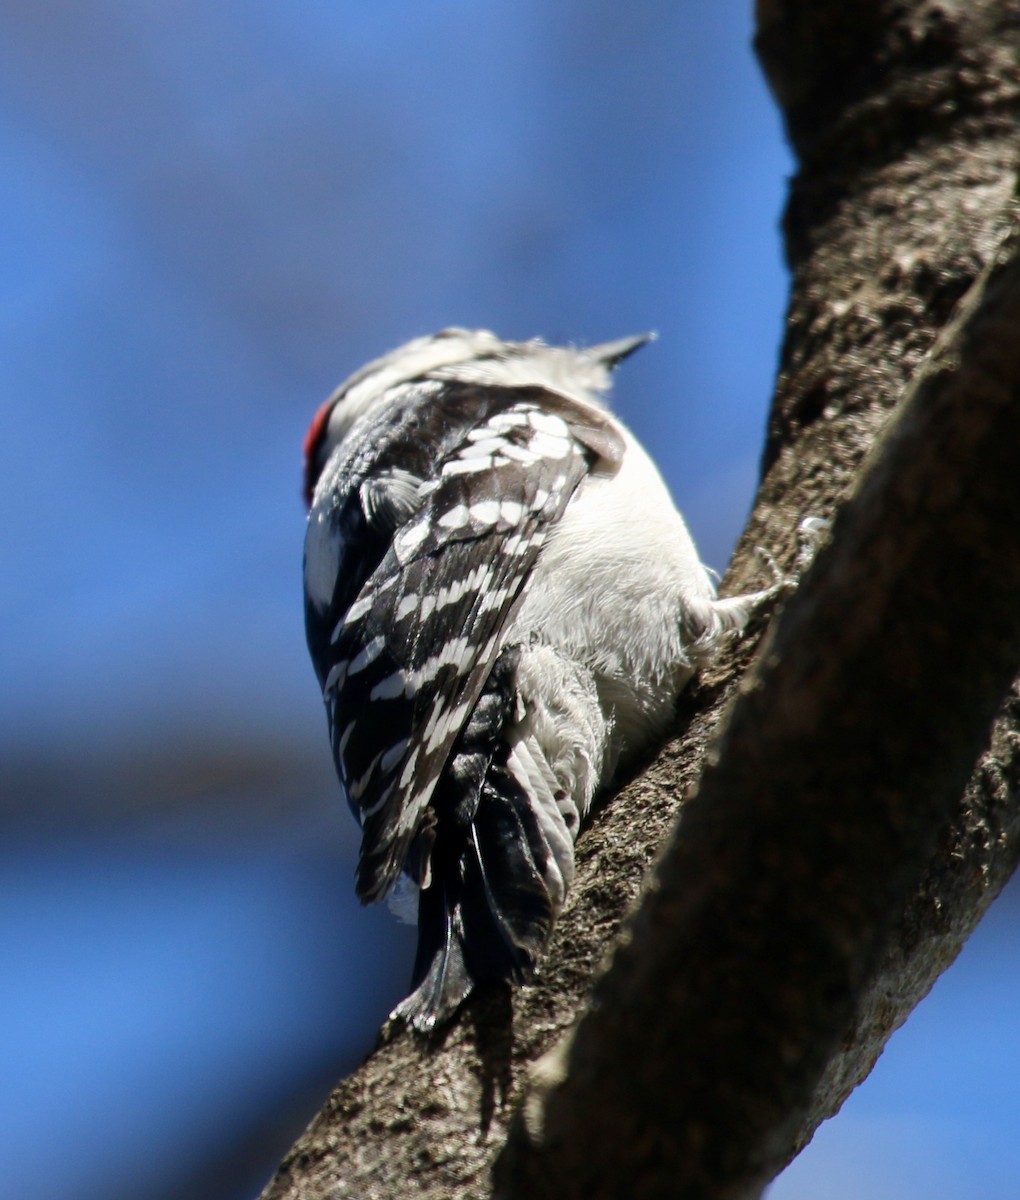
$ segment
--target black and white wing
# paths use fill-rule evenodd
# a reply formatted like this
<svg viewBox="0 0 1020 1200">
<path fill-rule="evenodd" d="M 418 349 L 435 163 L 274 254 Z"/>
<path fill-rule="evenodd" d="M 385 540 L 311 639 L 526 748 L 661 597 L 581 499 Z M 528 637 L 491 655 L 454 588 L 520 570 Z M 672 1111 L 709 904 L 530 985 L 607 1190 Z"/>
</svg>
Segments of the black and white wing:
<svg viewBox="0 0 1020 1200">
<path fill-rule="evenodd" d="M 614 470 L 623 454 L 622 440 L 613 422 L 596 409 L 534 387 L 513 388 L 436 382 L 410 385 L 405 391 L 433 390 L 425 406 L 419 393 L 368 418 L 345 453 L 343 443 L 325 473 L 311 516 L 306 553 L 306 624 L 329 718 L 332 747 L 340 780 L 364 831 L 356 888 L 365 903 L 384 897 L 404 867 L 423 885 L 429 882 L 433 792 L 499 654 L 504 635 L 546 537 L 585 475 L 595 468 Z"/>
</svg>

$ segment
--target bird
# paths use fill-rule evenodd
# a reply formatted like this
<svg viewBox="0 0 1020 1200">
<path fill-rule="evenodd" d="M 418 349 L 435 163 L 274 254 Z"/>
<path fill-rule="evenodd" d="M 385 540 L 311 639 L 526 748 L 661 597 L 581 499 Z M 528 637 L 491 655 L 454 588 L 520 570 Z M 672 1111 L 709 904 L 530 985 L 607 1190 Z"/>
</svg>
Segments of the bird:
<svg viewBox="0 0 1020 1200">
<path fill-rule="evenodd" d="M 338 781 L 362 831 L 355 891 L 364 904 L 385 899 L 418 924 L 418 940 L 409 993 L 390 1015 L 426 1035 L 448 1022 L 475 987 L 495 981 L 521 985 L 531 979 L 574 877 L 574 842 L 595 798 L 621 766 L 665 734 L 681 689 L 781 584 L 722 599 L 658 471 L 633 434 L 606 406 L 613 370 L 655 336 L 644 334 L 585 347 L 504 341 L 489 331 L 452 327 L 408 342 L 356 371 L 317 409 L 304 441 L 304 498 L 308 509 L 303 568 L 307 643 L 322 693 Z"/>
</svg>

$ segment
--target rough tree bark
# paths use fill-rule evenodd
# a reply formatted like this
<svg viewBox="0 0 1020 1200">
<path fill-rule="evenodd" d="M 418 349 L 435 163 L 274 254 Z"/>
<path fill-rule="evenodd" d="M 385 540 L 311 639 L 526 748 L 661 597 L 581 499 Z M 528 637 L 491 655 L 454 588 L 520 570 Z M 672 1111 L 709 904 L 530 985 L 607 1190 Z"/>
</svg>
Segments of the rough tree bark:
<svg viewBox="0 0 1020 1200">
<path fill-rule="evenodd" d="M 746 680 L 751 638 L 685 697 L 679 734 L 640 777 L 602 808 L 579 845 L 578 878 L 535 987 L 480 996 L 434 1044 L 388 1029 L 364 1066 L 340 1084 L 265 1191 L 265 1200 L 334 1197 L 480 1197 L 497 1195 L 754 1197 L 868 1072 L 885 1041 L 948 964 L 1014 866 L 1020 847 L 1020 690 L 1009 688 L 1020 654 L 1020 471 L 1011 470 L 1020 427 L 1020 262 L 1014 237 L 1020 80 L 1020 5 L 1002 0 L 759 0 L 757 45 L 799 159 L 785 224 L 794 287 L 759 496 L 731 573 L 734 588 L 749 583 L 757 544 L 788 560 L 800 516 L 833 513 L 848 497 L 868 449 L 895 406 L 907 400 L 834 525 L 832 540 L 768 639 L 764 656 Z M 698 776 L 703 776 L 571 1041 L 561 1041 L 586 1002 L 595 972 Z"/>
</svg>

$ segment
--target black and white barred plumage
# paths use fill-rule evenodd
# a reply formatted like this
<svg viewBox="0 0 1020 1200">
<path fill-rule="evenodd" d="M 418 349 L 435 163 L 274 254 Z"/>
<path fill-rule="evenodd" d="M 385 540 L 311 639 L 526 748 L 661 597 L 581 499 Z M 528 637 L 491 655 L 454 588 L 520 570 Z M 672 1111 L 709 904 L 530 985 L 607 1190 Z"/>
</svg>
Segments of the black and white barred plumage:
<svg viewBox="0 0 1020 1200">
<path fill-rule="evenodd" d="M 611 367 L 649 339 L 636 337 L 584 350 L 502 342 L 490 333 L 453 329 L 409 343 L 353 375 L 319 410 L 306 439 L 306 495 L 310 508 L 305 554 L 306 625 L 309 647 L 323 692 L 337 774 L 364 833 L 356 889 L 364 903 L 384 898 L 398 883 L 416 885 L 419 942 L 410 995 L 395 1011 L 423 1031 L 446 1019 L 480 980 L 528 979 L 573 877 L 573 842 L 599 784 L 608 779 L 621 756 L 638 750 L 664 729 L 679 691 L 725 631 L 739 627 L 764 593 L 721 601 L 658 474 L 631 434 L 601 406 Z"/>
</svg>

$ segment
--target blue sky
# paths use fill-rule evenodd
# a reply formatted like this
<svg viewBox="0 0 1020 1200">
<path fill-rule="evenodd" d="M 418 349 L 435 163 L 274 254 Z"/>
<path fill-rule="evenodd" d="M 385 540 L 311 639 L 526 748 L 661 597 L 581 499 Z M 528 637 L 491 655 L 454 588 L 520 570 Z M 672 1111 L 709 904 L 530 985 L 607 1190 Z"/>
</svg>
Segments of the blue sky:
<svg viewBox="0 0 1020 1200">
<path fill-rule="evenodd" d="M 7 183 L 0 193 L 0 374 L 2 523 L 0 745 L 3 817 L 0 1012 L 0 1158 L 23 1199 L 250 1195 L 335 1078 L 363 1054 L 410 970 L 410 935 L 352 899 L 355 833 L 334 789 L 321 707 L 302 640 L 300 441 L 315 406 L 350 369 L 403 339 L 453 323 L 491 327 L 506 336 L 589 342 L 654 328 L 661 338 L 620 370 L 616 406 L 654 451 L 709 564 L 722 569 L 750 502 L 782 324 L 786 284 L 777 229 L 790 157 L 750 49 L 750 3 L 465 2 L 180 0 L 21 0 L 0 12 L 0 141 Z M 1018 1111 L 1009 929 L 1000 915 L 895 1040 L 872 1078 L 772 1193 L 776 1197 L 1013 1195 L 1004 1122 Z"/>
</svg>

